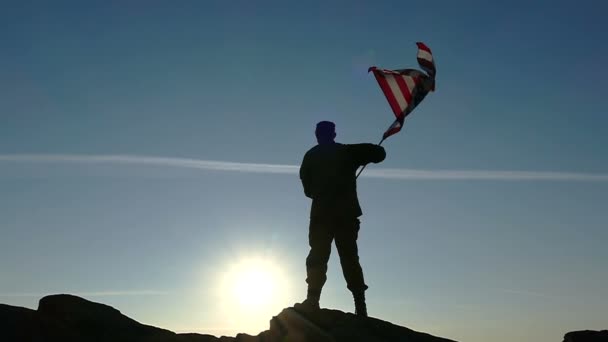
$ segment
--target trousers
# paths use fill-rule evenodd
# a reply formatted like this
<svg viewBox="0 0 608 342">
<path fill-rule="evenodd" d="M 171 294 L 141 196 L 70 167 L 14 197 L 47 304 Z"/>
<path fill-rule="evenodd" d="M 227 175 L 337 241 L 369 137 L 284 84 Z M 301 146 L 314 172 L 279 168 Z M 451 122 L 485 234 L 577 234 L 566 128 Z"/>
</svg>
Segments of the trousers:
<svg viewBox="0 0 608 342">
<path fill-rule="evenodd" d="M 357 242 L 360 225 L 359 219 L 355 217 L 343 218 L 319 218 L 315 217 L 310 219 L 309 234 L 309 240 L 310 250 L 306 260 L 307 277 L 306 280 L 309 291 L 320 293 L 326 281 L 327 265 L 330 257 L 332 241 L 335 241 L 336 247 L 338 252 L 343 273 L 345 279 L 349 290 L 354 293 L 361 293 L 367 289 L 359 259 Z"/>
</svg>

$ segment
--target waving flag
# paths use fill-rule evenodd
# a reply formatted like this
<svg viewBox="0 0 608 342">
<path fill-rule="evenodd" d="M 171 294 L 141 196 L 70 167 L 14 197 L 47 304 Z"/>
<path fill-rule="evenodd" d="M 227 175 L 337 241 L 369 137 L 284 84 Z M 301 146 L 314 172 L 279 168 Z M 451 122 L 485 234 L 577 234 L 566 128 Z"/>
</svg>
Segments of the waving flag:
<svg viewBox="0 0 608 342">
<path fill-rule="evenodd" d="M 429 91 L 435 91 L 435 78 L 436 72 L 434 60 L 430 49 L 423 43 L 417 42 L 418 50 L 417 59 L 419 64 L 425 72 L 414 69 L 389 70 L 372 67 L 367 71 L 372 71 L 382 90 L 388 101 L 390 106 L 394 113 L 396 120 L 383 135 L 383 140 L 400 131 L 403 125 L 406 116 L 422 101 Z"/>
</svg>

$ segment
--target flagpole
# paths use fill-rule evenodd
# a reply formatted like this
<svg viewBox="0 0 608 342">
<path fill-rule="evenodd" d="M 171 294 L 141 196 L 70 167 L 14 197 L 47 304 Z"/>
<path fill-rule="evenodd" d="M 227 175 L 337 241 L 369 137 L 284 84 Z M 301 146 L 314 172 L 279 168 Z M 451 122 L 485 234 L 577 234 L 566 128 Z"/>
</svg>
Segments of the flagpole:
<svg viewBox="0 0 608 342">
<path fill-rule="evenodd" d="M 365 164 L 360 170 L 356 176 L 356 180 L 362 172 L 368 164 Z M 383 136 L 383 137 L 378 144 L 378 146 L 381 146 L 384 141 L 387 138 Z"/>
</svg>

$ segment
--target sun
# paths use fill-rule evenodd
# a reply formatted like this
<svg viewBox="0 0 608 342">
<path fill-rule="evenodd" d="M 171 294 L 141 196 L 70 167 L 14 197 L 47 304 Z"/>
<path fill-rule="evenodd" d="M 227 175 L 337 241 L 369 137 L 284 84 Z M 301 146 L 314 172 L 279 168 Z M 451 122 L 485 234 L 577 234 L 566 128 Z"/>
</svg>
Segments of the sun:
<svg viewBox="0 0 608 342">
<path fill-rule="evenodd" d="M 236 260 L 227 267 L 219 287 L 222 302 L 227 304 L 231 308 L 233 315 L 236 311 L 250 320 L 255 316 L 259 314 L 263 314 L 264 324 L 266 326 L 269 315 L 276 315 L 287 304 L 288 286 L 288 281 L 283 269 L 277 261 L 270 258 L 256 257 L 243 257 Z"/>
<path fill-rule="evenodd" d="M 268 266 L 258 262 L 252 262 L 241 265 L 240 269 L 236 270 L 235 275 L 236 280 L 232 289 L 233 295 L 243 307 L 256 308 L 272 301 L 272 295 L 278 281 L 277 276 Z"/>
</svg>

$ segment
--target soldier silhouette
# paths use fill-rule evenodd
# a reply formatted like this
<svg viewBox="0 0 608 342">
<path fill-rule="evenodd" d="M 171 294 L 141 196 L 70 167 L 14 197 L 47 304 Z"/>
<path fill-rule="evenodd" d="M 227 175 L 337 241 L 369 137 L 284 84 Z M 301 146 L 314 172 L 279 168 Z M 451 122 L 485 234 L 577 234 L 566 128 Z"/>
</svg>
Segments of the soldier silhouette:
<svg viewBox="0 0 608 342">
<path fill-rule="evenodd" d="M 300 176 L 306 196 L 312 199 L 309 230 L 309 239 L 310 251 L 306 260 L 308 292 L 306 300 L 302 303 L 310 308 L 319 309 L 319 302 L 322 288 L 326 280 L 327 265 L 331 251 L 331 244 L 334 239 L 339 256 L 343 273 L 348 289 L 352 292 L 355 304 L 355 313 L 360 316 L 368 316 L 365 300 L 365 291 L 368 287 L 365 283 L 363 273 L 359 261 L 357 241 L 360 224 L 359 218 L 362 214 L 356 191 L 356 171 L 359 167 L 368 163 L 378 163 L 384 160 L 386 155 L 384 148 L 378 145 L 368 143 L 356 144 L 343 144 L 335 142 L 335 123 L 327 121 L 322 121 L 317 124 L 315 133 L 318 144 L 305 153 L 300 169 Z"/>
</svg>

